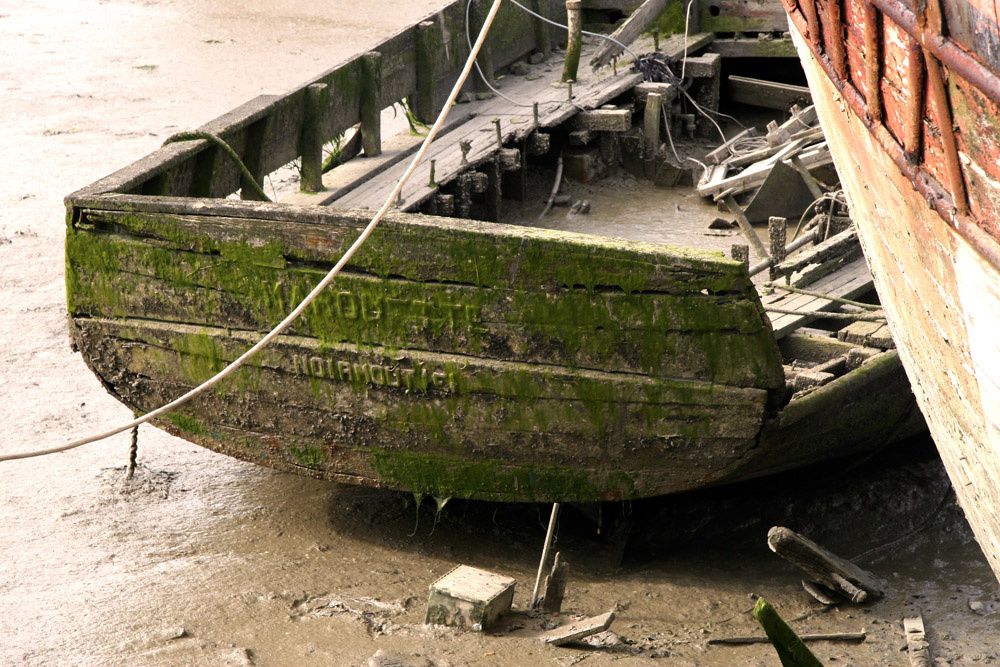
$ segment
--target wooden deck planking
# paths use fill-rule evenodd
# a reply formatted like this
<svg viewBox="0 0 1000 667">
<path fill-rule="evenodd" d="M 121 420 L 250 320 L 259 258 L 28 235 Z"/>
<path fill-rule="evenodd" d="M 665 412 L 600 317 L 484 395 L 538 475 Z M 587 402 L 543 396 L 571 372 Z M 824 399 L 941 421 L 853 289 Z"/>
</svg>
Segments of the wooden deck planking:
<svg viewBox="0 0 1000 667">
<path fill-rule="evenodd" d="M 780 338 L 821 316 L 822 311 L 830 310 L 838 304 L 832 300 L 804 294 L 790 293 L 778 290 L 774 294 L 763 296 L 762 301 L 764 308 L 773 307 L 804 312 L 816 312 L 816 315 L 769 314 L 776 339 Z M 863 257 L 853 261 L 837 271 L 807 286 L 810 291 L 819 292 L 842 298 L 853 298 L 861 295 L 873 288 L 873 277 Z"/>
<path fill-rule="evenodd" d="M 450 133 L 447 138 L 432 145 L 422 166 L 403 190 L 400 210 L 411 211 L 437 192 L 438 188 L 429 183 L 430 160 L 435 160 L 435 181 L 439 185 L 448 183 L 470 167 L 488 162 L 498 151 L 494 120 L 500 119 L 504 143 L 521 141 L 538 128 L 554 127 L 566 121 L 581 109 L 593 109 L 626 92 L 641 81 L 641 75 L 633 72 L 621 72 L 575 83 L 573 101 L 569 102 L 567 86 L 554 83 L 559 78 L 554 68 L 547 76 L 530 81 L 524 77 L 507 77 L 506 81 L 514 83 L 501 89 L 504 94 L 528 106 L 518 106 L 498 96 L 462 110 L 476 115 Z M 330 203 L 337 208 L 376 209 L 381 205 L 408 166 L 407 161 L 401 161 Z M 463 166 L 459 142 L 465 140 L 471 143 L 467 164 Z M 531 105 L 534 101 L 539 103 L 539 123 L 535 125 Z"/>
</svg>

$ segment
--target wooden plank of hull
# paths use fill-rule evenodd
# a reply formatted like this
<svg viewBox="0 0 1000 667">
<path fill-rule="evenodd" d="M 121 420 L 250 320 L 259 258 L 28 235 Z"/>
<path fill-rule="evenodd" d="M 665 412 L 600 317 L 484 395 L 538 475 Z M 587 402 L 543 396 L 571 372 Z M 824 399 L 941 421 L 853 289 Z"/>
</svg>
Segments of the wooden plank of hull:
<svg viewBox="0 0 1000 667">
<path fill-rule="evenodd" d="M 813 98 L 833 154 L 887 318 L 915 394 L 951 478 L 960 503 L 994 571 L 1000 576 L 1000 428 L 1000 392 L 997 381 L 1000 353 L 996 331 L 1000 300 L 1000 276 L 995 268 L 971 247 L 964 237 L 932 210 L 857 116 L 853 114 L 793 25 L 792 32 L 813 94 Z"/>
<path fill-rule="evenodd" d="M 312 338 L 285 335 L 247 369 L 164 422 L 167 429 L 214 449 L 251 461 L 328 478 L 439 495 L 499 500 L 594 500 L 649 496 L 702 486 L 729 476 L 753 453 L 767 398 L 765 390 L 727 387 L 694 381 L 662 380 L 632 374 L 574 370 L 549 365 L 503 362 L 464 356 L 322 343 Z M 147 410 L 197 385 L 245 349 L 258 336 L 254 333 L 147 321 L 76 318 L 75 338 L 87 362 L 113 392 L 135 409 Z"/>
<path fill-rule="evenodd" d="M 488 230 L 469 223 L 414 216 L 389 220 L 385 235 L 374 237 L 351 268 L 304 315 L 292 332 L 331 342 L 349 342 L 474 355 L 505 360 L 554 363 L 611 371 L 620 370 L 762 388 L 783 387 L 778 351 L 754 292 L 736 264 L 708 254 L 698 255 L 643 244 L 597 243 L 585 236 L 491 225 Z M 70 312 L 100 317 L 129 317 L 266 331 L 312 288 L 356 233 L 356 218 L 325 212 L 324 224 L 303 224 L 229 217 L 105 211 L 84 213 L 67 238 Z"/>
</svg>

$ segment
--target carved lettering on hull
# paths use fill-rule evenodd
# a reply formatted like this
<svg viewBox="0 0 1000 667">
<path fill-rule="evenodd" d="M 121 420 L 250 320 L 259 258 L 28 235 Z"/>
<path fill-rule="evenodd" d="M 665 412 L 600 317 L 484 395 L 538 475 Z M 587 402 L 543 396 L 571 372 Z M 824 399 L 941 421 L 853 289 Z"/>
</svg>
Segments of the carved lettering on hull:
<svg viewBox="0 0 1000 667">
<path fill-rule="evenodd" d="M 333 302 L 336 316 L 341 319 L 375 323 L 392 319 L 403 320 L 417 320 L 424 326 L 434 323 L 443 323 L 452 328 L 471 328 L 479 325 L 481 320 L 480 307 L 470 304 L 441 302 L 436 300 L 412 299 L 376 296 L 345 291 L 336 292 Z"/>
<path fill-rule="evenodd" d="M 459 374 L 457 370 L 429 366 L 419 362 L 406 366 L 389 363 L 374 363 L 370 361 L 360 361 L 328 356 L 298 354 L 293 357 L 293 372 L 311 377 L 374 386 L 403 389 L 408 392 L 415 391 L 423 392 L 434 391 L 450 393 L 457 391 L 459 384 Z"/>
</svg>

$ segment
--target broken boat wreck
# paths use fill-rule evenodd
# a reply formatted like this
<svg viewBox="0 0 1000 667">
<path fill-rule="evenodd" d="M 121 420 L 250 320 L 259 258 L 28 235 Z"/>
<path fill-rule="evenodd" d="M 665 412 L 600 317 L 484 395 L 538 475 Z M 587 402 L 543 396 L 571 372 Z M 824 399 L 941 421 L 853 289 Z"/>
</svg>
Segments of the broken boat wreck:
<svg viewBox="0 0 1000 667">
<path fill-rule="evenodd" d="M 581 73 L 571 85 L 560 82 L 559 31 L 508 5 L 502 11 L 479 64 L 503 95 L 472 89 L 389 216 L 333 284 L 290 329 L 235 376 L 157 423 L 174 434 L 241 459 L 329 479 L 443 496 L 515 501 L 591 501 L 643 497 L 753 477 L 825 459 L 858 454 L 923 428 L 891 340 L 853 302 L 871 293 L 871 280 L 846 214 L 832 197 L 821 197 L 801 237 L 785 246 L 784 220 L 776 217 L 769 251 L 758 238 L 734 260 L 711 246 L 741 240 L 739 228 L 711 233 L 696 217 L 659 226 L 650 241 L 628 215 L 606 234 L 581 233 L 560 211 L 558 230 L 545 220 L 527 224 L 516 215 L 544 203 L 555 172 L 595 187 L 624 173 L 634 182 L 683 183 L 691 174 L 665 141 L 690 154 L 707 145 L 708 123 L 691 107 L 716 109 L 720 94 L 720 54 L 711 52 L 712 32 L 664 39 L 657 61 L 670 64 L 687 54 L 685 81 L 653 81 L 626 63 Z M 67 292 L 73 341 L 107 389 L 136 411 L 149 411 L 203 382 L 236 357 L 292 309 L 342 255 L 394 184 L 420 139 L 407 134 L 382 138 L 382 112 L 404 99 L 417 120 L 431 121 L 468 54 L 464 2 L 457 2 L 283 96 L 261 96 L 200 128 L 233 148 L 246 172 L 213 140 L 178 141 L 67 198 Z M 818 187 L 809 170 L 822 165 L 822 137 L 798 108 L 791 118 L 812 133 L 774 126 L 775 150 L 758 136 L 759 161 L 748 163 L 732 141 L 716 149 L 698 190 L 727 205 L 739 226 L 750 228 L 740 197 L 761 187 L 775 164 L 789 166 L 804 187 Z M 279 203 L 265 202 L 250 184 L 295 161 L 302 189 Z M 564 22 L 562 2 L 535 2 L 548 16 Z M 322 169 L 323 147 L 336 138 L 339 149 Z M 765 288 L 762 270 L 788 289 Z"/>
</svg>

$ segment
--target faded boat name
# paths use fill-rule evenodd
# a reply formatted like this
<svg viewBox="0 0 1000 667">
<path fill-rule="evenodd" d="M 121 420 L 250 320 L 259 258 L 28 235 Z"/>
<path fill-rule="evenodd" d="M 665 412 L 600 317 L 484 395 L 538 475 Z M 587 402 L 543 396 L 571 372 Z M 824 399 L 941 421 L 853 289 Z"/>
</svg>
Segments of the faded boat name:
<svg viewBox="0 0 1000 667">
<path fill-rule="evenodd" d="M 457 370 L 433 367 L 417 362 L 408 367 L 368 362 L 350 361 L 346 359 L 326 356 L 300 354 L 293 357 L 294 372 L 312 377 L 385 387 L 397 388 L 407 391 L 427 391 L 431 389 L 448 392 L 455 392 L 458 388 L 459 374 Z"/>
<path fill-rule="evenodd" d="M 391 317 L 416 318 L 425 326 L 432 322 L 442 322 L 451 327 L 463 326 L 467 327 L 479 323 L 481 318 L 479 306 L 469 304 L 444 302 L 438 300 L 412 299 L 361 294 L 348 291 L 339 291 L 334 296 L 334 306 L 336 317 L 348 320 L 359 320 L 367 322 L 377 322 Z"/>
</svg>

